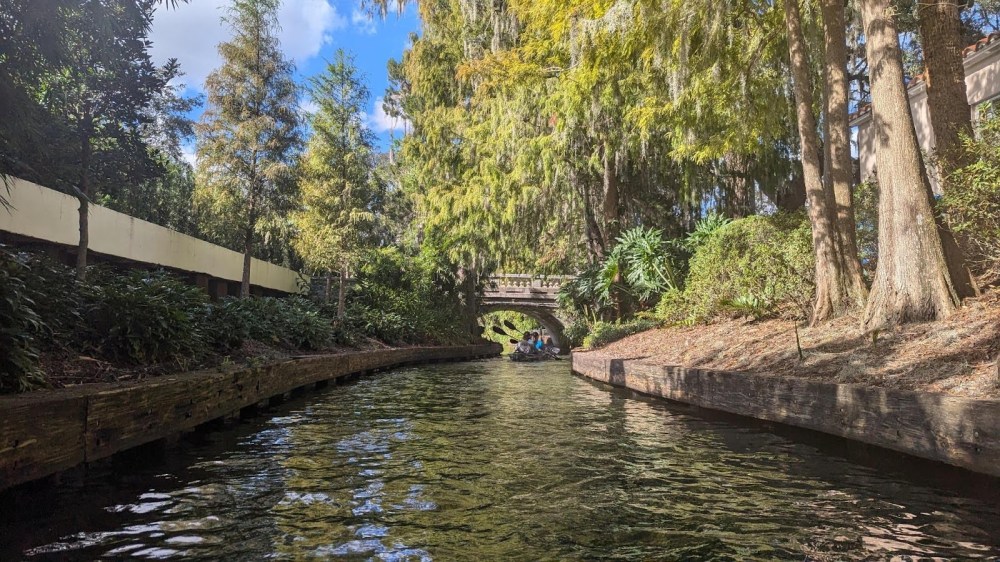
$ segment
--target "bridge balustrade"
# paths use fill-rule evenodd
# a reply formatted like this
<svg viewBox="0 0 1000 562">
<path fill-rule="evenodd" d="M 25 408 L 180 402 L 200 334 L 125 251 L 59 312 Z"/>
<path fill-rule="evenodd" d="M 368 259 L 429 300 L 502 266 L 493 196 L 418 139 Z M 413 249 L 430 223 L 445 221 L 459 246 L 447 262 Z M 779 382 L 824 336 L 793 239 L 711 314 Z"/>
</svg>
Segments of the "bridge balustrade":
<svg viewBox="0 0 1000 562">
<path fill-rule="evenodd" d="M 562 275 L 545 276 L 530 274 L 496 274 L 488 279 L 486 292 L 501 292 L 512 289 L 539 289 L 557 292 L 563 283 L 573 280 L 574 276 Z"/>
</svg>

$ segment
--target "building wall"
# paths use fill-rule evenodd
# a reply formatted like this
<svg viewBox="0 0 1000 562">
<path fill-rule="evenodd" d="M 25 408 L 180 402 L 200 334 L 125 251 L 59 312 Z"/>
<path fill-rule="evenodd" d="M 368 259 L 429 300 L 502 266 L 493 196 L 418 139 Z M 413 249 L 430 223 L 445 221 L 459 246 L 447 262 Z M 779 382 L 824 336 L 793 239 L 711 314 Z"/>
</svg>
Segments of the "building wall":
<svg viewBox="0 0 1000 562">
<path fill-rule="evenodd" d="M 90 205 L 90 251 L 140 263 L 166 267 L 229 281 L 240 281 L 242 277 L 243 256 L 239 253 L 131 216 L 96 205 Z M 0 231 L 65 246 L 76 247 L 79 238 L 78 221 L 79 203 L 75 197 L 16 178 L 11 187 L 9 212 L 0 208 Z M 292 270 L 263 261 L 254 259 L 251 265 L 251 284 L 261 288 L 288 293 L 298 293 L 300 274 Z"/>
<path fill-rule="evenodd" d="M 1000 96 L 1000 40 L 995 40 L 965 58 L 967 94 L 975 118 L 977 105 Z M 926 83 L 918 82 L 909 88 L 911 111 L 919 143 L 925 157 L 933 153 L 936 143 L 931 125 L 927 100 Z M 876 163 L 873 122 L 871 112 L 867 111 L 852 121 L 852 127 L 857 127 L 857 138 L 861 180 L 864 181 L 876 173 Z M 940 182 L 934 170 L 929 168 L 929 177 L 932 188 L 937 195 L 941 193 Z"/>
</svg>

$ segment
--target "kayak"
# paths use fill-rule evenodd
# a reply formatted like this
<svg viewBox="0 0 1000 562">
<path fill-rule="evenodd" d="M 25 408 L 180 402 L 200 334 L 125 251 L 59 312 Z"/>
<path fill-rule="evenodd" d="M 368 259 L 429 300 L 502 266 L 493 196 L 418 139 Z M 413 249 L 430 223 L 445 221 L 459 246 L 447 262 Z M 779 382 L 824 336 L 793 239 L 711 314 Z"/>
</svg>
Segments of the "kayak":
<svg viewBox="0 0 1000 562">
<path fill-rule="evenodd" d="M 559 359 L 554 355 L 559 351 L 553 350 L 556 353 L 541 353 L 543 352 L 528 354 L 515 351 L 508 356 L 511 361 L 520 362 L 532 362 L 550 360 Z"/>
</svg>

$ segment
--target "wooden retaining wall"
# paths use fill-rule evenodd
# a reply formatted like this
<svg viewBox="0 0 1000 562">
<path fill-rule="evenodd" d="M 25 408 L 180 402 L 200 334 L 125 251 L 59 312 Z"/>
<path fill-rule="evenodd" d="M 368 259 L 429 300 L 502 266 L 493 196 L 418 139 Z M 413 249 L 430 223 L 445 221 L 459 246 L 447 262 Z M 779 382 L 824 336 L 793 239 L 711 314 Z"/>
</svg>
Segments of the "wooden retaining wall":
<svg viewBox="0 0 1000 562">
<path fill-rule="evenodd" d="M 305 386 L 360 373 L 419 363 L 473 359 L 499 355 L 501 348 L 497 343 L 467 346 L 403 348 L 295 358 L 253 368 L 200 371 L 160 377 L 130 385 L 98 384 L 0 397 L 0 490 L 43 477 L 193 428 L 200 424 L 235 414 L 241 409 Z"/>
<path fill-rule="evenodd" d="M 628 388 L 645 394 L 726 412 L 810 429 L 961 467 L 976 472 L 1000 477 L 1000 400 L 978 400 L 933 393 L 923 393 L 847 384 L 823 383 L 794 378 L 648 364 L 639 359 L 623 359 L 597 352 L 573 353 L 572 362 L 574 372 L 616 386 Z"/>
</svg>

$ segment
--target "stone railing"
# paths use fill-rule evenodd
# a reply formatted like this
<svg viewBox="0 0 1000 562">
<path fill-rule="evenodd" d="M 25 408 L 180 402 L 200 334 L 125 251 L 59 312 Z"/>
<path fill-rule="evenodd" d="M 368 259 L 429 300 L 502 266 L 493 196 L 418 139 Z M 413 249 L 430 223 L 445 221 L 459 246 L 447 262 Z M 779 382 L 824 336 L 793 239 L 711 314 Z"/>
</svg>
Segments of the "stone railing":
<svg viewBox="0 0 1000 562">
<path fill-rule="evenodd" d="M 561 275 L 544 276 L 531 274 L 497 274 L 488 278 L 486 285 L 486 292 L 502 292 L 506 289 L 520 289 L 524 288 L 545 290 L 555 292 L 560 288 L 563 283 L 573 280 L 575 276 Z"/>
</svg>

